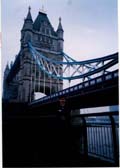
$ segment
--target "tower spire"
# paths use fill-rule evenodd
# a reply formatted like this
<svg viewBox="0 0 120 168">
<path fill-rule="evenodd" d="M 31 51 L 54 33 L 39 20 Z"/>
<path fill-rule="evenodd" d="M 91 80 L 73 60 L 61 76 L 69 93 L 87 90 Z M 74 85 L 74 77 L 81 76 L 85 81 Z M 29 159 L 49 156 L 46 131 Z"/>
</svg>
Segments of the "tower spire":
<svg viewBox="0 0 120 168">
<path fill-rule="evenodd" d="M 61 19 L 62 20 L 60 16 L 59 19 L 59 23 L 57 31 L 60 30 L 64 31 L 63 30 L 62 25 L 61 23 Z"/>
<path fill-rule="evenodd" d="M 61 17 L 59 17 L 59 24 L 56 32 L 58 37 L 58 49 L 59 51 L 63 51 L 63 41 L 64 41 L 63 37 L 64 31 L 62 27 L 61 21 Z"/>
<path fill-rule="evenodd" d="M 29 6 L 28 8 L 30 12 L 31 8 L 31 7 Z"/>
<path fill-rule="evenodd" d="M 59 22 L 61 22 L 61 17 L 59 17 Z"/>
<path fill-rule="evenodd" d="M 6 78 L 10 70 L 8 61 L 7 63 L 4 71 L 4 78 Z"/>
<path fill-rule="evenodd" d="M 26 18 L 24 18 L 24 22 L 22 30 L 29 29 L 31 29 L 33 22 L 31 14 L 31 7 L 29 5 L 28 9 L 28 13 Z"/>
<path fill-rule="evenodd" d="M 28 13 L 26 19 L 27 20 L 33 21 L 32 20 L 31 11 L 31 7 L 29 5 L 28 9 Z"/>
<path fill-rule="evenodd" d="M 7 60 L 6 69 L 9 69 L 9 62 Z"/>
</svg>

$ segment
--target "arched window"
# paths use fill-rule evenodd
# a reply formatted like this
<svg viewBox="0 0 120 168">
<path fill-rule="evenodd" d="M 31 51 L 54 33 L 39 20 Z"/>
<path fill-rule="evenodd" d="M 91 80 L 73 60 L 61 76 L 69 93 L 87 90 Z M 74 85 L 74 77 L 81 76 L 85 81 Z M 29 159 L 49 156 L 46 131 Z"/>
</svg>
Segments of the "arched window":
<svg viewBox="0 0 120 168">
<path fill-rule="evenodd" d="M 58 50 L 60 50 L 61 46 L 60 42 L 58 42 Z"/>
<path fill-rule="evenodd" d="M 38 36 L 38 41 L 40 41 L 40 36 Z"/>
<path fill-rule="evenodd" d="M 46 29 L 46 34 L 49 35 L 49 29 Z"/>
<path fill-rule="evenodd" d="M 50 43 L 53 44 L 53 40 L 51 39 L 50 38 Z"/>
<path fill-rule="evenodd" d="M 42 38 L 42 42 L 46 41 L 45 40 L 43 35 Z"/>
<path fill-rule="evenodd" d="M 42 28 L 42 33 L 45 34 L 45 28 Z"/>
<path fill-rule="evenodd" d="M 29 41 L 31 41 L 31 35 L 29 34 L 26 35 L 26 39 L 27 43 Z"/>
</svg>

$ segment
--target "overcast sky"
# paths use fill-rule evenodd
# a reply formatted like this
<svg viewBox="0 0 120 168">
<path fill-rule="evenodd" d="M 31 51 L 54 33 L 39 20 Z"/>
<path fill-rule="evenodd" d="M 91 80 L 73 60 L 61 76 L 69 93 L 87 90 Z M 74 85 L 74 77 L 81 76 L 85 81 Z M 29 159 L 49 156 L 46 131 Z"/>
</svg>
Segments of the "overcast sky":
<svg viewBox="0 0 120 168">
<path fill-rule="evenodd" d="M 61 15 L 62 19 L 62 23 L 64 31 L 64 52 L 66 53 L 75 59 L 80 60 L 78 61 L 94 58 L 100 57 L 117 52 L 118 50 L 118 33 L 117 26 L 118 28 L 117 21 L 118 21 L 117 14 L 117 0 L 21 0 L 17 1 L 13 0 L 2 0 L 2 69 L 3 71 L 8 60 L 9 61 L 14 60 L 15 56 L 19 51 L 20 47 L 20 31 L 23 25 L 24 19 L 26 17 L 28 10 L 28 6 L 30 5 L 32 9 L 31 10 L 33 21 L 37 17 L 39 9 L 44 5 L 44 7 L 47 12 L 48 18 L 56 31 L 58 24 L 58 19 Z"/>
</svg>

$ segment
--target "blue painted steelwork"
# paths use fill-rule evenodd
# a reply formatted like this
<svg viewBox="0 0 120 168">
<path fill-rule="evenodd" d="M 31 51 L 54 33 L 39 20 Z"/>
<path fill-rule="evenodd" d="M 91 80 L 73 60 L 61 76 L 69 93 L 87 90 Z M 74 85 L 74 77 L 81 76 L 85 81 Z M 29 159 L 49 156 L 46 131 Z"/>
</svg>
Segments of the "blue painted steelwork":
<svg viewBox="0 0 120 168">
<path fill-rule="evenodd" d="M 100 72 L 104 72 L 109 68 L 113 66 L 118 63 L 118 53 L 117 53 L 99 58 L 95 59 L 92 59 L 84 61 L 77 61 L 72 58 L 63 52 L 61 52 L 61 54 L 65 60 L 66 61 L 60 62 L 62 61 L 56 61 L 52 59 L 48 58 L 39 52 L 34 48 L 30 42 L 25 46 L 29 48 L 31 55 L 34 59 L 38 66 L 40 70 L 46 73 L 47 75 L 52 77 L 56 79 L 65 80 L 69 80 L 69 81 L 77 79 L 91 78 L 91 76 L 99 73 Z M 19 53 L 8 75 L 7 80 L 7 81 L 11 81 L 17 73 L 19 71 L 20 65 L 20 53 Z M 57 69 L 61 69 L 62 70 L 61 72 L 57 70 Z M 70 71 L 71 73 L 68 72 Z"/>
<path fill-rule="evenodd" d="M 64 53 L 63 52 L 61 53 L 63 57 L 66 61 L 60 62 L 62 61 L 56 61 L 52 59 L 46 57 L 35 49 L 30 42 L 28 44 L 31 54 L 36 62 L 39 68 L 43 71 L 48 75 L 54 78 L 64 80 L 69 80 L 69 81 L 82 78 L 90 77 L 90 76 L 104 71 L 118 63 L 118 53 L 100 58 L 88 60 L 86 61 L 77 61 L 73 59 Z M 66 76 L 63 74 L 71 69 L 72 70 L 72 74 L 66 75 Z M 56 70 L 59 69 L 61 68 L 63 73 L 61 74 Z M 83 71 L 83 67 L 85 71 L 84 73 Z M 104 62 L 107 61 L 109 62 Z M 91 65 L 94 64 L 96 65 Z M 64 66 L 66 67 L 63 67 Z"/>
<path fill-rule="evenodd" d="M 63 52 L 61 53 L 62 55 L 66 60 L 67 57 L 67 62 L 61 61 L 63 62 L 59 61 L 56 61 L 52 59 L 48 58 L 41 53 L 36 50 L 29 41 L 28 45 L 30 50 L 32 54 L 38 54 L 39 57 L 45 59 L 47 61 L 52 62 L 50 63 L 62 64 L 69 65 L 67 64 L 72 65 L 83 65 L 91 63 L 94 63 L 100 61 L 105 61 L 113 59 L 117 59 L 118 61 L 118 53 L 117 53 L 110 55 L 94 59 L 92 59 L 84 61 L 77 61 L 73 59 Z M 68 61 L 70 60 L 73 62 Z M 34 58 L 36 58 L 35 55 Z"/>
</svg>

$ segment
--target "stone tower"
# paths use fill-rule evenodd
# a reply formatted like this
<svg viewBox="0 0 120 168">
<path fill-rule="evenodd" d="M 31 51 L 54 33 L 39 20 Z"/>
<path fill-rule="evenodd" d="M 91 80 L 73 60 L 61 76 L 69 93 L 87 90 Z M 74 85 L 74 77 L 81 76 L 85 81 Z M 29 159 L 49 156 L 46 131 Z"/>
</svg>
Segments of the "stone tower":
<svg viewBox="0 0 120 168">
<path fill-rule="evenodd" d="M 44 93 L 48 95 L 54 92 L 61 90 L 63 86 L 63 82 L 62 80 L 54 79 L 45 74 L 43 71 L 41 71 L 33 59 L 29 50 L 28 46 L 28 42 L 31 42 L 32 46 L 39 52 L 46 56 L 46 57 L 54 59 L 54 60 L 63 61 L 63 56 L 60 54 L 63 50 L 63 42 L 64 44 L 63 33 L 64 33 L 61 22 L 61 18 L 59 18 L 59 22 L 57 30 L 55 31 L 50 22 L 48 18 L 46 13 L 43 11 L 39 11 L 35 21 L 33 21 L 31 14 L 31 8 L 29 7 L 27 16 L 24 20 L 24 23 L 21 32 L 21 48 L 19 53 L 16 59 L 19 59 L 19 69 L 15 77 L 17 81 L 18 91 L 17 96 L 16 96 L 18 101 L 27 102 L 31 102 L 34 98 L 34 93 L 36 92 L 40 92 Z M 62 73 L 62 69 L 60 69 L 61 71 Z M 13 65 L 14 66 L 15 62 Z"/>
<path fill-rule="evenodd" d="M 10 69 L 8 63 L 7 64 L 5 68 L 4 74 L 3 85 L 3 93 L 4 99 L 8 99 L 9 97 L 8 90 L 8 86 L 6 80 L 7 76 L 9 73 Z"/>
</svg>

